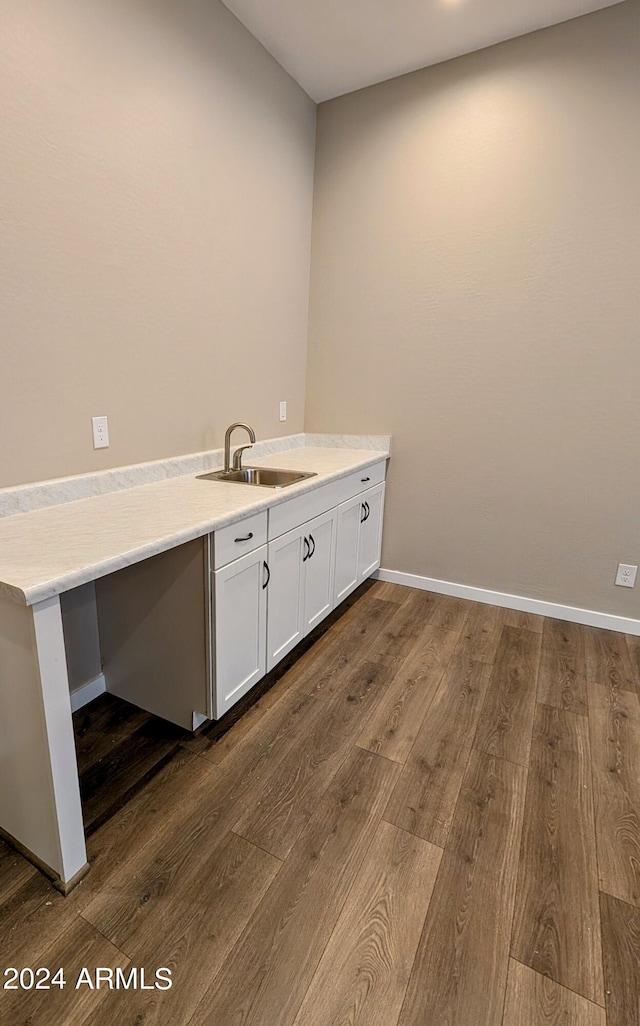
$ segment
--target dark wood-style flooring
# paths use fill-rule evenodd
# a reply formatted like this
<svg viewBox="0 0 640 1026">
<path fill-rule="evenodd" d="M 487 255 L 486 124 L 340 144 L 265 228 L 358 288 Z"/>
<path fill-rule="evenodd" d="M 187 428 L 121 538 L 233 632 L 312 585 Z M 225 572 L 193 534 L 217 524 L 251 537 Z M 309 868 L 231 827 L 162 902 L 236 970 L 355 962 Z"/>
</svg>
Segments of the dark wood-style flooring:
<svg viewBox="0 0 640 1026">
<path fill-rule="evenodd" d="M 0 964 L 5 966 L 65 968 L 65 989 L 0 992 L 0 1022 L 14 1026 L 381 1026 L 640 1026 L 640 639 L 377 582 L 365 586 L 263 686 L 258 701 L 192 736 L 107 695 L 74 716 L 91 872 L 66 900 L 22 857 L 0 845 Z M 145 969 L 147 987 L 159 966 L 172 969 L 171 990 L 74 987 L 81 968 Z"/>
</svg>

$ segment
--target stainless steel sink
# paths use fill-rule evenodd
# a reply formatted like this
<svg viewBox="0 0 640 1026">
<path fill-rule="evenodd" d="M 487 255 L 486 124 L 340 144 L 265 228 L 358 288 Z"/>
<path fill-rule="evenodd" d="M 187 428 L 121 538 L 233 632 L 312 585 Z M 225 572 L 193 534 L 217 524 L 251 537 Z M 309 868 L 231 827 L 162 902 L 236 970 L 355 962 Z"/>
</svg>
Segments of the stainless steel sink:
<svg viewBox="0 0 640 1026">
<path fill-rule="evenodd" d="M 306 472 L 257 467 L 245 467 L 240 469 L 224 470 L 217 471 L 197 476 L 201 479 L 234 483 L 240 483 L 264 487 L 279 489 L 317 475 L 315 472 Z"/>
</svg>

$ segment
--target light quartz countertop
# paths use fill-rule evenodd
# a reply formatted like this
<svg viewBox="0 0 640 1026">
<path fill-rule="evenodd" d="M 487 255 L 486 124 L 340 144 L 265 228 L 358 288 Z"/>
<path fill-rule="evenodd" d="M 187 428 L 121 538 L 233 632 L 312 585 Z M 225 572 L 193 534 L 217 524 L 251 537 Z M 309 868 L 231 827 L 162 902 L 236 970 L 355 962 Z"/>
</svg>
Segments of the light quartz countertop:
<svg viewBox="0 0 640 1026">
<path fill-rule="evenodd" d="M 389 448 L 346 448 L 337 440 L 325 448 L 316 442 L 255 458 L 247 451 L 244 464 L 317 472 L 317 476 L 279 490 L 199 479 L 192 473 L 57 504 L 0 519 L 0 591 L 17 602 L 31 605 L 208 533 L 373 464 L 389 456 Z"/>
</svg>

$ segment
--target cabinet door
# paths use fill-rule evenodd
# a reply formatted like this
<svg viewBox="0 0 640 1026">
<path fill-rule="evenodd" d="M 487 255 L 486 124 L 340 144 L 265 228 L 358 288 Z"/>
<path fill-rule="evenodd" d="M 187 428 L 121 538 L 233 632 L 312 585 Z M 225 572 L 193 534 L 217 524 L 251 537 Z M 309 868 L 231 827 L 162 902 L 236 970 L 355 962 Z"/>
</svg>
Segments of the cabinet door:
<svg viewBox="0 0 640 1026">
<path fill-rule="evenodd" d="M 302 597 L 303 553 L 308 547 L 304 544 L 305 532 L 303 528 L 298 528 L 269 543 L 267 560 L 270 576 L 267 590 L 268 598 L 267 631 L 267 670 L 269 670 L 303 638 Z"/>
<path fill-rule="evenodd" d="M 382 525 L 385 484 L 381 483 L 363 493 L 360 498 L 364 506 L 363 517 L 360 527 L 358 551 L 358 579 L 360 583 L 372 574 L 380 564 Z"/>
<path fill-rule="evenodd" d="M 303 529 L 308 542 L 304 552 L 303 596 L 303 629 L 306 636 L 334 607 L 333 601 L 337 510 L 334 508 L 311 521 Z"/>
<path fill-rule="evenodd" d="M 214 585 L 213 619 L 215 644 L 214 659 L 214 717 L 219 718 L 255 684 L 265 675 L 266 668 L 266 570 L 267 546 L 265 545 L 213 573 Z"/>
<path fill-rule="evenodd" d="M 343 503 L 338 507 L 336 529 L 336 549 L 334 587 L 334 605 L 338 604 L 350 594 L 359 583 L 358 556 L 358 549 L 360 522 L 364 515 L 364 505 L 359 494 L 351 499 Z"/>
</svg>

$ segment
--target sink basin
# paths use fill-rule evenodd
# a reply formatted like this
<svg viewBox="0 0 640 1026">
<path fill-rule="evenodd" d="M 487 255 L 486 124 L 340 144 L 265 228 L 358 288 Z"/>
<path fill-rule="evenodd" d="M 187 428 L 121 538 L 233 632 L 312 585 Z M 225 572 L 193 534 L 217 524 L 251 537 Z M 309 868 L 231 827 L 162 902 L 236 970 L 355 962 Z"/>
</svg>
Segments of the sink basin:
<svg viewBox="0 0 640 1026">
<path fill-rule="evenodd" d="M 235 483 L 240 483 L 264 487 L 279 489 L 317 475 L 315 472 L 307 472 L 284 470 L 262 467 L 246 467 L 239 470 L 217 471 L 197 476 L 201 479 Z"/>
</svg>

